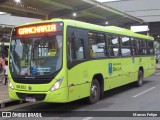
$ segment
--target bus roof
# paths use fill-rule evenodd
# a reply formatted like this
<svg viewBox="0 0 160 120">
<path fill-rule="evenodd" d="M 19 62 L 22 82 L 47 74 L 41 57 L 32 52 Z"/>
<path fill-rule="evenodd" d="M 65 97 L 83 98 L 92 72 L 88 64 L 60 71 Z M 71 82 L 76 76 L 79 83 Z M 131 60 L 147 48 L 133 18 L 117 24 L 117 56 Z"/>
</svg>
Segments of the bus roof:
<svg viewBox="0 0 160 120">
<path fill-rule="evenodd" d="M 33 24 L 47 23 L 50 22 L 63 22 L 67 25 L 71 26 L 75 26 L 79 28 L 90 29 L 94 31 L 94 30 L 98 30 L 99 31 L 111 33 L 118 34 L 122 35 L 135 37 L 138 38 L 146 39 L 150 40 L 154 40 L 154 38 L 150 36 L 139 34 L 132 31 L 128 29 L 118 27 L 114 26 L 102 26 L 89 23 L 79 21 L 67 19 L 65 19 L 55 18 L 50 20 L 46 20 L 35 22 L 29 23 L 17 26 L 15 27 L 19 27 Z"/>
</svg>

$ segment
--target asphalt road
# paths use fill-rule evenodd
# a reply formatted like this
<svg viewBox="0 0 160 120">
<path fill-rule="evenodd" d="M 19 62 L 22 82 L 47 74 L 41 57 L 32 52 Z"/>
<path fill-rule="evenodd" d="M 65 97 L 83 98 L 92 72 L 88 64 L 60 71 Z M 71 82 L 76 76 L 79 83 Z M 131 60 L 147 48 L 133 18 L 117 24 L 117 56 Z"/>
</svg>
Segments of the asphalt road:
<svg viewBox="0 0 160 120">
<path fill-rule="evenodd" d="M 6 111 L 20 111 L 37 112 L 46 111 L 47 115 L 50 116 L 55 116 L 57 117 L 53 117 L 45 118 L 47 120 L 62 120 L 60 119 L 69 120 L 99 120 L 103 119 L 105 120 L 104 116 L 107 116 L 106 114 L 109 114 L 106 112 L 100 112 L 102 111 L 134 111 L 134 113 L 137 111 L 149 111 L 144 113 L 149 113 L 147 112 L 152 113 L 151 111 L 155 111 L 151 114 L 156 116 L 156 111 L 160 113 L 160 71 L 158 71 L 158 72 L 144 80 L 144 85 L 141 87 L 133 87 L 133 85 L 132 84 L 117 88 L 113 90 L 105 92 L 104 98 L 102 98 L 99 102 L 95 104 L 89 105 L 84 102 L 84 100 L 79 100 L 74 102 L 62 104 L 48 103 L 31 103 L 20 105 L 10 107 L 3 109 Z M 118 118 L 118 120 L 125 120 L 132 119 L 127 117 L 107 117 L 107 120 L 113 120 Z M 0 119 L 5 120 L 18 120 L 23 118 L 0 118 Z M 113 112 L 111 116 L 116 116 L 116 114 L 120 115 L 120 112 Z M 150 117 L 149 120 L 158 120 L 159 118 L 160 117 L 156 117 L 154 118 Z M 34 120 L 43 120 L 44 118 L 31 118 Z M 146 117 L 142 117 L 138 119 L 146 120 Z M 123 116 L 123 114 L 130 114 L 126 112 L 122 112 L 122 115 Z M 137 120 L 137 117 L 132 117 L 133 120 Z M 87 112 L 92 116 L 84 114 Z M 82 111 L 80 112 L 74 112 L 76 111 Z M 96 113 L 98 117 L 94 117 L 96 116 Z M 88 112 L 89 111 L 93 111 L 92 112 Z M 26 119 L 28 118 L 24 118 L 22 119 Z M 68 111 L 73 111 L 71 112 Z"/>
</svg>

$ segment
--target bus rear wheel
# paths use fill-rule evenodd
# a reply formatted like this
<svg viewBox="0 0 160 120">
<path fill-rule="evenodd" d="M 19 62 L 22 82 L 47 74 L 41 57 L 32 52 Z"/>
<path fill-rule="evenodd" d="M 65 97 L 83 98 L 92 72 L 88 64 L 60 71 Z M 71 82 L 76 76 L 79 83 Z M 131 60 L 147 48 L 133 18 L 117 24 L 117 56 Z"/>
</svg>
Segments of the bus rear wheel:
<svg viewBox="0 0 160 120">
<path fill-rule="evenodd" d="M 141 87 L 143 84 L 143 74 L 142 70 L 139 70 L 138 75 L 138 79 L 135 83 L 136 87 Z"/>
<path fill-rule="evenodd" d="M 90 90 L 90 95 L 87 99 L 87 101 L 89 104 L 93 104 L 97 102 L 98 102 L 98 101 L 100 97 L 100 87 L 99 83 L 97 79 L 93 79 L 92 82 Z"/>
</svg>

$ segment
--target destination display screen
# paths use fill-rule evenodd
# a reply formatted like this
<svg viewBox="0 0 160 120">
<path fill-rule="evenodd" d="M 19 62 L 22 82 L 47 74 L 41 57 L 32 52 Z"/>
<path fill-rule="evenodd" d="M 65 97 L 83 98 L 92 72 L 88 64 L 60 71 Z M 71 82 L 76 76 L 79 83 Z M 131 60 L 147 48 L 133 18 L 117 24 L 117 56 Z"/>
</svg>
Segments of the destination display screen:
<svg viewBox="0 0 160 120">
<path fill-rule="evenodd" d="M 63 26 L 63 24 L 61 23 L 48 23 L 44 24 L 38 24 L 34 25 L 24 26 L 16 28 L 16 30 L 15 30 L 17 35 L 19 36 L 23 36 L 36 34 L 40 34 L 53 32 L 57 32 L 62 30 Z"/>
</svg>

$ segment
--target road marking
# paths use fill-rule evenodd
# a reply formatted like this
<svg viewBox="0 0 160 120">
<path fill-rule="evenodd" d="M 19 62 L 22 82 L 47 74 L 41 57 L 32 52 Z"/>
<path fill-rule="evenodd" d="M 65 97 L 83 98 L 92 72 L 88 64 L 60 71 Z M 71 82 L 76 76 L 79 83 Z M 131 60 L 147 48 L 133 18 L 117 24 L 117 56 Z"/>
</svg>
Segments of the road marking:
<svg viewBox="0 0 160 120">
<path fill-rule="evenodd" d="M 135 95 L 131 97 L 135 98 L 139 96 L 152 90 L 156 88 L 157 87 L 153 87 L 151 88 L 146 90 L 136 95 Z"/>
<path fill-rule="evenodd" d="M 25 103 L 16 105 L 9 107 L 5 107 L 7 108 L 0 109 L 0 111 L 10 111 L 24 107 L 31 105 L 37 104 L 41 102 L 28 102 L 30 103 Z"/>
<path fill-rule="evenodd" d="M 89 120 L 93 118 L 94 117 L 87 117 L 83 119 L 81 120 Z"/>
</svg>

